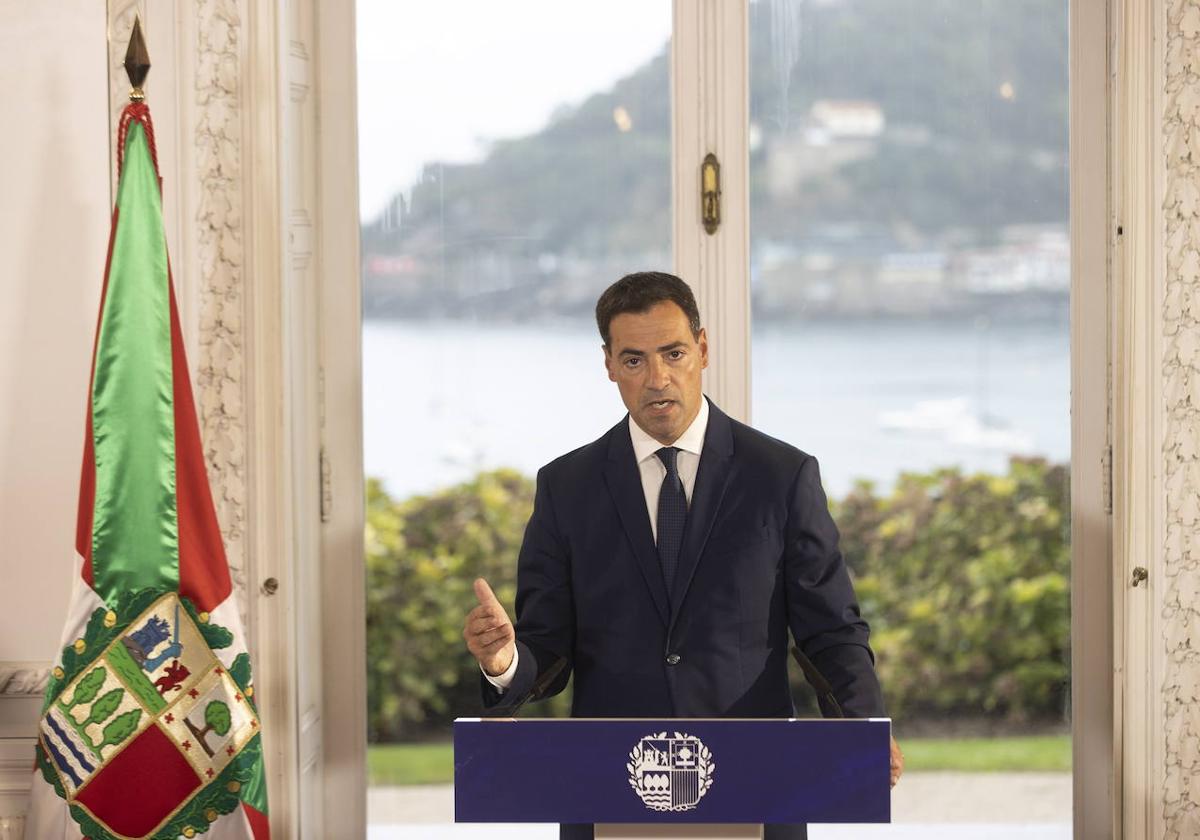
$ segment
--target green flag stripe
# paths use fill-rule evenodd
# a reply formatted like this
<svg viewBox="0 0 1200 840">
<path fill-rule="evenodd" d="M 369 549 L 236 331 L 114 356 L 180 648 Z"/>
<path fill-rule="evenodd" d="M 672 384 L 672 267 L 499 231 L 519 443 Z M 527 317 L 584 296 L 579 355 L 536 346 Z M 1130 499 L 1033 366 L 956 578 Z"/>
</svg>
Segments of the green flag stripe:
<svg viewBox="0 0 1200 840">
<path fill-rule="evenodd" d="M 151 159 L 143 126 L 135 121 L 129 129 L 117 198 L 116 229 L 97 346 L 92 401 L 96 486 L 92 537 L 94 590 L 111 604 L 121 592 L 149 588 L 178 588 L 178 533 L 175 486 L 175 449 L 167 256 L 157 175 Z"/>
<path fill-rule="evenodd" d="M 240 799 L 264 815 L 268 813 L 268 805 L 264 763 L 261 750 L 262 739 L 259 734 L 257 747 L 253 754 L 253 763 L 250 777 L 240 790 Z"/>
</svg>

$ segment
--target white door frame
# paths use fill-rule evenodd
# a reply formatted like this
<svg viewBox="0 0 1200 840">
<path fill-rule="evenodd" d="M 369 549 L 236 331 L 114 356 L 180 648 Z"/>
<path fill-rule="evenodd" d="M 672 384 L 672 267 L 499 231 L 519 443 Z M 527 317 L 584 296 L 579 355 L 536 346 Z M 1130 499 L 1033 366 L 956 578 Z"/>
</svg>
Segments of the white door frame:
<svg viewBox="0 0 1200 840">
<path fill-rule="evenodd" d="M 354 5 L 336 0 L 285 0 L 276 4 L 249 4 L 250 62 L 246 135 L 252 176 L 248 188 L 253 364 L 250 391 L 254 483 L 251 488 L 254 570 L 250 592 L 259 605 L 256 629 L 273 836 L 284 839 L 366 836 L 366 726 L 364 506 L 361 399 L 361 288 L 359 256 Z"/>
<path fill-rule="evenodd" d="M 1111 35 L 1108 2 L 1070 2 L 1069 121 L 1071 273 L 1071 620 L 1073 800 L 1074 837 L 1078 840 L 1112 839 L 1119 823 L 1120 747 L 1120 718 L 1114 715 L 1114 644 L 1111 450 L 1111 253 L 1113 214 L 1111 197 L 1110 76 Z"/>
<path fill-rule="evenodd" d="M 749 236 L 749 0 L 674 0 L 671 54 L 673 245 L 675 272 L 692 286 L 709 337 L 710 359 L 704 382 L 704 391 L 731 417 L 749 423 L 751 404 Z M 701 211 L 701 163 L 709 152 L 717 156 L 720 166 L 720 225 L 712 235 L 704 230 Z"/>
<path fill-rule="evenodd" d="M 325 837 L 366 837 L 367 731 L 365 564 L 365 483 L 363 457 L 362 384 L 362 318 L 359 222 L 356 52 L 354 3 L 322 0 L 314 5 L 318 66 L 315 91 L 320 107 L 318 123 L 317 245 L 322 327 L 320 353 L 321 451 L 319 455 L 321 492 L 322 673 L 324 711 L 322 759 Z"/>
</svg>

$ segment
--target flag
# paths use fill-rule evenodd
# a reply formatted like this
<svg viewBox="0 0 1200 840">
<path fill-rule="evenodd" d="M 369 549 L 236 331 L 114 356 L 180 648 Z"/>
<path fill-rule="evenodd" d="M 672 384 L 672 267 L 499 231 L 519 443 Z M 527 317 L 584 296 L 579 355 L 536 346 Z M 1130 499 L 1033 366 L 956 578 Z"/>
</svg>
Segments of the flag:
<svg viewBox="0 0 1200 840">
<path fill-rule="evenodd" d="M 259 722 L 249 658 L 207 477 L 167 255 L 153 129 L 146 104 L 134 101 L 123 111 L 118 134 L 118 182 L 91 373 L 76 534 L 77 570 L 61 651 L 46 692 L 39 729 L 27 838 L 114 840 L 118 838 L 268 838 L 266 789 Z"/>
</svg>

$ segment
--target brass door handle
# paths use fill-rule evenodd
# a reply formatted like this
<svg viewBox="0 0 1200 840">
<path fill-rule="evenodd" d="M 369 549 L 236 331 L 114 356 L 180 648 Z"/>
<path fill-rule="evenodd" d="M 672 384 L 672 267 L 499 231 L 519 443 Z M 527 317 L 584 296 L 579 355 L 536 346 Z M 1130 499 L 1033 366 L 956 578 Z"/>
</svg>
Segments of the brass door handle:
<svg viewBox="0 0 1200 840">
<path fill-rule="evenodd" d="M 1132 575 L 1132 586 L 1136 588 L 1139 584 L 1148 580 L 1148 571 L 1143 567 L 1139 566 L 1134 568 Z"/>
<path fill-rule="evenodd" d="M 714 154 L 708 153 L 703 160 L 701 170 L 701 204 L 703 225 L 707 233 L 711 235 L 716 231 L 720 223 L 720 164 Z"/>
</svg>

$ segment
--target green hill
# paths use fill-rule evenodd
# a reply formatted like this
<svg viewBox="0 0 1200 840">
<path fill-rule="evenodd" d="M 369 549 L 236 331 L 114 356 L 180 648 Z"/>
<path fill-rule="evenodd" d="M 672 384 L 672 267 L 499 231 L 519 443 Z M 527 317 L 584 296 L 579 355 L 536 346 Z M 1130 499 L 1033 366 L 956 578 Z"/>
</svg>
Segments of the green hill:
<svg viewBox="0 0 1200 840">
<path fill-rule="evenodd" d="M 1067 21 L 1066 0 L 802 0 L 791 3 L 755 2 L 751 7 L 751 116 L 758 138 L 751 157 L 752 219 L 756 237 L 790 243 L 821 237 L 833 226 L 850 231 L 851 244 L 870 240 L 910 248 L 989 243 L 1004 225 L 1065 223 L 1067 210 Z M 458 312 L 465 300 L 490 313 L 522 289 L 521 299 L 566 312 L 584 311 L 614 271 L 670 260 L 669 60 L 665 50 L 617 84 L 577 105 L 560 108 L 540 132 L 495 143 L 478 164 L 428 164 L 418 182 L 362 231 L 368 311 Z M 791 158 L 806 166 L 803 132 L 811 126 L 811 108 L 819 99 L 870 103 L 883 113 L 884 128 L 845 162 L 815 167 L 796 183 L 781 190 L 776 162 Z M 618 131 L 613 112 L 620 106 L 631 117 L 631 131 Z M 380 258 L 403 257 L 403 266 L 378 270 Z M 798 34 L 784 43 L 770 35 L 787 30 Z"/>
</svg>

